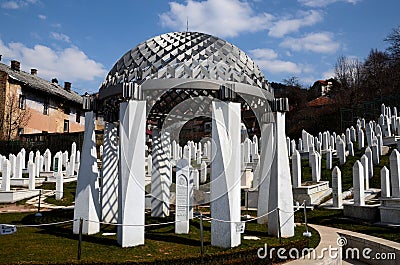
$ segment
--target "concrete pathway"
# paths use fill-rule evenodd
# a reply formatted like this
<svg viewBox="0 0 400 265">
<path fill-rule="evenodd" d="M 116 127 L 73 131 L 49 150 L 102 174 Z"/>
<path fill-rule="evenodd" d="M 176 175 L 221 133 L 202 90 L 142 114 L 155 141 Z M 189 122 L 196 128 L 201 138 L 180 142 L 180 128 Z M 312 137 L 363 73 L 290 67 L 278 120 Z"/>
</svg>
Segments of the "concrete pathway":
<svg viewBox="0 0 400 265">
<path fill-rule="evenodd" d="M 338 252 L 340 248 L 337 243 L 340 237 L 337 233 L 339 229 L 332 228 L 324 226 L 316 225 L 308 225 L 318 231 L 319 235 L 320 233 L 321 240 L 314 253 L 311 253 L 302 258 L 285 263 L 286 264 L 295 265 L 318 264 L 322 264 L 326 265 L 331 264 L 342 264 L 342 259 Z M 330 247 L 332 250 L 331 258 L 329 254 L 325 249 L 329 249 Z M 337 251 L 333 251 L 336 247 Z"/>
</svg>

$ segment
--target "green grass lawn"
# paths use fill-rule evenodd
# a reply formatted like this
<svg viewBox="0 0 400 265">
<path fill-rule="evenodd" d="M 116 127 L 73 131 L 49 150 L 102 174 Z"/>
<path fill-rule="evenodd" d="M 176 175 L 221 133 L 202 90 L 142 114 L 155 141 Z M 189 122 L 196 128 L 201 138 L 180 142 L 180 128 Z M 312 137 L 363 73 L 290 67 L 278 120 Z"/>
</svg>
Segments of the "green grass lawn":
<svg viewBox="0 0 400 265">
<path fill-rule="evenodd" d="M 95 262 L 110 262 L 119 263 L 128 261 L 137 262 L 148 262 L 161 261 L 188 263 L 190 259 L 200 262 L 200 221 L 196 219 L 190 222 L 190 233 L 186 235 L 178 235 L 174 233 L 174 225 L 169 225 L 146 227 L 145 238 L 145 245 L 131 248 L 121 248 L 116 241 L 116 235 L 110 236 L 104 236 L 100 233 L 95 235 L 83 236 L 81 262 L 87 264 Z M 41 263 L 77 263 L 77 257 L 78 235 L 72 235 L 72 223 L 51 226 L 35 227 L 18 227 L 16 234 L 0 236 L 0 264 L 28 262 Z M 262 240 L 244 240 L 242 235 L 242 244 L 238 247 L 231 249 L 223 249 L 211 246 L 210 222 L 204 221 L 204 241 L 205 251 L 204 256 L 205 260 L 220 257 L 228 260 L 233 257 L 240 258 L 252 258 L 257 262 L 257 250 L 267 243 L 269 247 L 284 246 L 292 246 L 315 247 L 319 242 L 319 235 L 314 230 L 311 239 L 305 238 L 301 235 L 305 230 L 304 226 L 296 227 L 296 237 L 282 239 L 282 245 L 276 237 L 268 236 L 266 225 L 259 225 L 254 222 L 246 223 L 245 235 L 258 236 Z M 49 223 L 72 219 L 73 214 L 72 210 L 56 210 L 48 212 L 43 212 L 43 216 L 39 218 L 32 213 L 6 213 L 0 214 L 0 223 L 17 224 L 30 224 Z M 173 216 L 166 218 L 153 218 L 146 216 L 146 223 L 159 223 L 174 220 Z M 116 232 L 116 226 L 102 226 L 102 232 Z"/>
<path fill-rule="evenodd" d="M 76 187 L 77 182 L 73 180 L 73 182 L 64 183 L 63 187 L 64 192 L 63 197 L 60 201 L 55 199 L 55 195 L 48 197 L 44 200 L 44 202 L 55 205 L 60 206 L 72 206 L 75 199 Z M 54 183 L 47 183 L 49 184 L 44 184 L 40 187 L 41 189 L 50 190 L 55 190 L 56 188 L 56 184 Z"/>
</svg>

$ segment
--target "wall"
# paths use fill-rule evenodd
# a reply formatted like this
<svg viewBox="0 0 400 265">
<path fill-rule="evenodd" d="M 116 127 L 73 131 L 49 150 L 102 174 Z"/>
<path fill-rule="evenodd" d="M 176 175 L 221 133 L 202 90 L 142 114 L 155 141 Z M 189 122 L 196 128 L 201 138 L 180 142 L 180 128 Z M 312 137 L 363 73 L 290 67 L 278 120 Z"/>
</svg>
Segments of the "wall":
<svg viewBox="0 0 400 265">
<path fill-rule="evenodd" d="M 77 132 L 84 131 L 84 115 L 82 111 L 79 124 L 76 120 L 77 113 L 80 111 L 79 104 L 75 104 L 58 98 L 52 97 L 52 95 L 43 93 L 28 87 L 21 87 L 21 84 L 13 81 L 9 82 L 8 74 L 4 72 L 0 72 L 0 136 L 7 135 L 7 124 L 2 124 L 2 121 L 7 113 L 10 113 L 7 110 L 10 106 L 11 95 L 15 95 L 16 105 L 12 110 L 13 115 L 16 115 L 22 111 L 27 112 L 29 117 L 29 118 L 25 126 L 18 126 L 24 128 L 23 134 L 41 133 L 44 131 L 51 133 L 55 132 L 62 133 L 64 132 L 64 120 L 69 120 L 69 132 Z M 25 110 L 20 110 L 18 105 L 19 95 L 22 94 L 26 96 L 26 106 Z M 48 98 L 48 115 L 44 115 L 44 103 L 46 98 Z M 12 139 L 17 138 L 18 130 L 12 131 Z M 70 114 L 63 113 L 66 106 L 70 108 Z M 7 136 L 1 138 L 7 139 Z"/>
<path fill-rule="evenodd" d="M 30 112 L 31 116 L 27 125 L 25 126 L 24 131 L 25 134 L 34 133 L 39 133 L 46 131 L 50 133 L 57 132 L 61 133 L 64 132 L 64 120 L 69 120 L 69 132 L 78 132 L 84 130 L 84 119 L 82 115 L 79 123 L 76 122 L 77 108 L 71 105 L 72 104 L 65 103 L 46 95 L 40 95 L 36 93 L 33 93 L 27 89 L 23 89 L 23 94 L 26 95 L 26 109 Z M 48 96 L 48 113 L 46 116 L 44 113 L 44 103 Z M 70 107 L 70 114 L 66 114 L 64 111 L 65 107 Z"/>
</svg>

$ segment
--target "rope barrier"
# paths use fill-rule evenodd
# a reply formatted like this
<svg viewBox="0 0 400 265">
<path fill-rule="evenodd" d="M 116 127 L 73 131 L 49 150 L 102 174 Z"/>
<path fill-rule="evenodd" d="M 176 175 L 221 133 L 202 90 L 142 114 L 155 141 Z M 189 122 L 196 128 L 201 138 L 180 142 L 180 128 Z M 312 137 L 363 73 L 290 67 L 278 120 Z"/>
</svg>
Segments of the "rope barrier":
<svg viewBox="0 0 400 265">
<path fill-rule="evenodd" d="M 66 220 L 68 221 L 63 221 L 52 223 L 43 224 L 27 225 L 13 225 L 5 224 L 5 225 L 18 227 L 22 228 L 20 227 L 34 227 L 49 226 L 63 224 L 73 222 L 76 220 Z"/>
<path fill-rule="evenodd" d="M 112 223 L 97 221 L 90 220 L 84 219 L 84 221 L 89 222 L 102 224 L 106 225 L 121 226 L 134 226 L 141 227 L 139 226 L 147 227 L 154 226 L 158 226 L 172 224 L 181 222 L 185 222 L 184 220 L 180 220 L 167 222 L 162 223 L 144 224 L 146 225 L 136 224 L 128 224 Z M 197 218 L 196 216 L 195 218 Z"/>
<path fill-rule="evenodd" d="M 121 226 L 145 226 L 143 227 L 159 226 L 173 224 L 180 222 L 185 222 L 185 220 L 177 220 L 168 222 L 160 223 L 144 224 L 146 225 L 136 224 L 124 224 L 104 222 L 100 221 L 96 221 L 84 219 L 84 221 L 106 225 Z M 216 218 L 202 216 L 204 220 L 212 221 L 213 220 L 218 222 L 231 223 L 236 223 L 240 222 L 245 223 L 257 220 L 264 217 L 269 215 L 278 210 L 276 208 L 260 216 L 246 220 L 240 221 L 231 221 L 218 219 Z M 63 224 L 78 221 L 78 219 L 74 219 L 72 220 L 63 221 L 45 224 L 25 225 L 15 225 L 3 224 L 5 225 L 19 227 L 34 227 L 49 226 Z M 301 207 L 305 205 L 304 202 L 302 205 L 298 206 L 298 208 L 292 212 L 290 212 L 284 211 L 280 209 L 280 211 L 285 213 L 289 213 L 293 214 L 287 219 L 289 220 L 295 213 L 295 212 L 299 211 Z M 193 219 L 199 218 L 199 216 L 195 216 Z"/>
</svg>

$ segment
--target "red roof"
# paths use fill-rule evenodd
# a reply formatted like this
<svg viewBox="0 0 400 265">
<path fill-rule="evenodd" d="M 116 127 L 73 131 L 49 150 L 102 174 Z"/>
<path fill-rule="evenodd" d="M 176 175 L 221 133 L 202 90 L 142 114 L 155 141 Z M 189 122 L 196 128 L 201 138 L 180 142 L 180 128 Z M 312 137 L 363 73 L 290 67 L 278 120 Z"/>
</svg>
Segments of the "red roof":
<svg viewBox="0 0 400 265">
<path fill-rule="evenodd" d="M 330 98 L 325 96 L 321 96 L 307 103 L 307 106 L 310 107 L 318 107 L 326 105 L 334 104 L 334 101 Z"/>
</svg>

